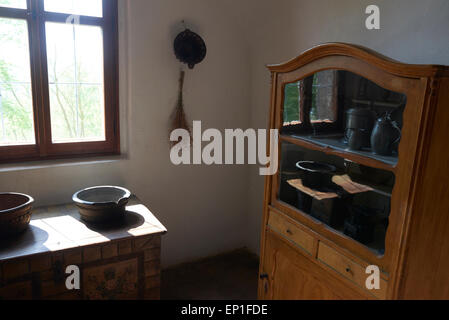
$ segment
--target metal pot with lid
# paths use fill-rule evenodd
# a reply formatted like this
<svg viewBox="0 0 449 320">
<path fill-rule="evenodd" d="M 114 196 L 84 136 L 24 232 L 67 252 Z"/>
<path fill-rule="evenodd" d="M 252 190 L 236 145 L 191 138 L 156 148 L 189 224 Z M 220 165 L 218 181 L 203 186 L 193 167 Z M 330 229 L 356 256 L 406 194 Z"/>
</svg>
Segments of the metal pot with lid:
<svg viewBox="0 0 449 320">
<path fill-rule="evenodd" d="M 375 119 L 375 113 L 371 110 L 367 108 L 352 108 L 346 111 L 346 128 L 349 129 L 365 129 L 363 130 L 371 131 L 374 125 Z"/>
<path fill-rule="evenodd" d="M 370 143 L 371 133 L 374 125 L 375 119 L 375 113 L 371 110 L 367 108 L 352 108 L 346 111 L 346 119 L 345 138 L 347 141 L 350 149 L 355 150 L 361 150 L 359 149 L 370 147 Z"/>
</svg>

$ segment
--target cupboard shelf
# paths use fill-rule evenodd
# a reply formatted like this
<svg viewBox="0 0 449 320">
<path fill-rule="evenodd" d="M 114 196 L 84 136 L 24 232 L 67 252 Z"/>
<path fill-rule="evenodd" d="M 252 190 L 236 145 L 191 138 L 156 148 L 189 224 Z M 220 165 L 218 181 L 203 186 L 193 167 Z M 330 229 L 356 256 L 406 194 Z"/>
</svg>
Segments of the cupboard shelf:
<svg viewBox="0 0 449 320">
<path fill-rule="evenodd" d="M 279 137 L 281 141 L 288 142 L 299 146 L 337 156 L 365 166 L 395 172 L 395 170 L 398 158 L 393 156 L 379 156 L 367 151 L 354 151 L 348 150 L 345 144 L 335 139 L 327 138 L 316 138 L 309 135 L 287 134 L 283 134 Z"/>
</svg>

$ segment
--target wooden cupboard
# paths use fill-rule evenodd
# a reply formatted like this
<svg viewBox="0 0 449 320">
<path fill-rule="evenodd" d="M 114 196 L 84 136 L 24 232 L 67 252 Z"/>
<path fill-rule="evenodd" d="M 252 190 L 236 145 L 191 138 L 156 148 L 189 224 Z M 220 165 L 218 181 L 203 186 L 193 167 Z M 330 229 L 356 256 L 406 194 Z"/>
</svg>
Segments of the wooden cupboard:
<svg viewBox="0 0 449 320">
<path fill-rule="evenodd" d="M 410 65 L 394 61 L 365 48 L 348 44 L 332 43 L 315 47 L 286 63 L 268 66 L 272 76 L 270 128 L 279 130 L 278 149 L 279 170 L 275 175 L 266 177 L 265 188 L 259 287 L 259 298 L 265 299 L 449 299 L 449 277 L 444 273 L 449 267 L 449 190 L 447 183 L 449 172 L 449 153 L 446 149 L 446 132 L 449 127 L 449 67 L 433 65 Z M 367 266 L 377 266 L 379 288 L 367 287 Z M 332 168 L 331 173 L 315 168 Z M 328 174 L 330 182 L 322 178 Z M 319 176 L 310 173 L 321 172 Z"/>
</svg>

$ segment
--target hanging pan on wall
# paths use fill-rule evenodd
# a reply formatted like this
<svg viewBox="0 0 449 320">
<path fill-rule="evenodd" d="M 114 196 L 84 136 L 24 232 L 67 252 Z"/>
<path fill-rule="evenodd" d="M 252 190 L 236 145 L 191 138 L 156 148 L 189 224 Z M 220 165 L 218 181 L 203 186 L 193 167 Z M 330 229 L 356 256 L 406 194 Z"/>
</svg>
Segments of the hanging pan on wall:
<svg viewBox="0 0 449 320">
<path fill-rule="evenodd" d="M 203 61 L 206 55 L 207 49 L 204 40 L 197 34 L 186 28 L 185 30 L 177 35 L 174 41 L 174 51 L 177 58 L 179 60 L 183 63 L 187 64 L 190 69 L 193 69 L 195 65 Z M 183 94 L 183 88 L 185 75 L 185 71 L 181 67 L 180 73 L 178 99 L 177 104 L 171 116 L 171 125 L 170 132 L 176 129 L 184 129 L 191 133 L 191 129 L 188 123 L 184 109 Z M 176 145 L 178 141 L 170 141 L 172 146 Z M 183 25 L 184 21 L 182 21 Z"/>
<path fill-rule="evenodd" d="M 207 49 L 204 40 L 197 34 L 189 29 L 186 28 L 184 31 L 178 34 L 174 41 L 174 49 L 177 59 L 183 63 L 187 64 L 190 69 L 193 69 L 195 65 L 203 61 L 207 53 Z"/>
</svg>

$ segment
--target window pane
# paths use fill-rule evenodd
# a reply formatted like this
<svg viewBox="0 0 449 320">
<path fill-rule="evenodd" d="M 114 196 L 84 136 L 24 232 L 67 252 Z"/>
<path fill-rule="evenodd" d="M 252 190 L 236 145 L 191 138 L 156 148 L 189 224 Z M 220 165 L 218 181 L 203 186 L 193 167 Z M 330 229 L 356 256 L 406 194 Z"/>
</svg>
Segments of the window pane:
<svg viewBox="0 0 449 320">
<path fill-rule="evenodd" d="M 26 0 L 0 0 L 0 7 L 5 7 L 22 9 L 26 9 L 27 7 Z"/>
<path fill-rule="evenodd" d="M 54 12 L 70 14 L 83 15 L 89 16 L 102 17 L 102 0 L 45 0 L 45 10 L 50 12 Z"/>
<path fill-rule="evenodd" d="M 337 101 L 338 97 L 337 74 L 337 70 L 325 70 L 315 74 L 313 78 L 312 93 L 312 107 L 310 113 L 310 119 L 312 123 L 328 122 L 329 123 L 337 121 Z"/>
<path fill-rule="evenodd" d="M 0 145 L 10 145 L 35 144 L 32 93 L 31 84 L 28 30 L 26 21 L 14 19 L 0 18 L 0 41 L 1 45 L 0 56 Z"/>
<path fill-rule="evenodd" d="M 46 26 L 49 83 L 52 138 L 54 143 L 89 141 L 105 141 L 105 134 L 104 94 L 103 75 L 103 37 L 101 28 L 93 26 L 74 25 L 48 22 Z"/>
<path fill-rule="evenodd" d="M 288 84 L 285 87 L 284 112 L 284 126 L 296 125 L 301 123 L 301 88 L 303 85 L 302 81 Z"/>
</svg>

